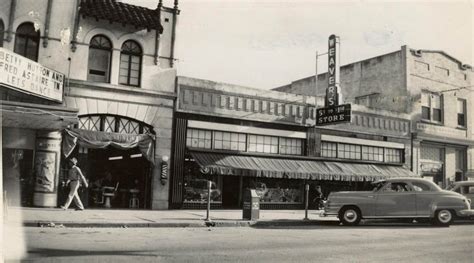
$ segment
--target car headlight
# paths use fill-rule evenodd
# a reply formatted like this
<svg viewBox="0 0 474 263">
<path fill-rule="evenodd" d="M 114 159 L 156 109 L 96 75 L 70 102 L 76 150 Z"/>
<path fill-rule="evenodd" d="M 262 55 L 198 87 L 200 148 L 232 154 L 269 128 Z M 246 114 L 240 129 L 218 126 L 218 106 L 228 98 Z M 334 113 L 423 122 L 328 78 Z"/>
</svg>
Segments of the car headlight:
<svg viewBox="0 0 474 263">
<path fill-rule="evenodd" d="M 470 209 L 471 205 L 471 200 L 469 199 L 465 199 L 463 200 L 466 204 L 468 209 Z"/>
</svg>

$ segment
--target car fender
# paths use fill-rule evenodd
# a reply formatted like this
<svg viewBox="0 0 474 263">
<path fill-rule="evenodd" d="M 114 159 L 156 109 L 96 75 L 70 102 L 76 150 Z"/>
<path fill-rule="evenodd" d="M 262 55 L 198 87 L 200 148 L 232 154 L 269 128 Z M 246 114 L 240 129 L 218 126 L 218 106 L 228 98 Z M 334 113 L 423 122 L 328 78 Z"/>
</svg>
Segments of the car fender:
<svg viewBox="0 0 474 263">
<path fill-rule="evenodd" d="M 455 211 L 457 214 L 457 211 L 468 208 L 467 207 L 464 201 L 464 197 L 455 195 L 444 195 L 437 198 L 432 202 L 431 207 L 431 217 L 434 217 L 437 210 L 443 209 L 447 209 Z"/>
</svg>

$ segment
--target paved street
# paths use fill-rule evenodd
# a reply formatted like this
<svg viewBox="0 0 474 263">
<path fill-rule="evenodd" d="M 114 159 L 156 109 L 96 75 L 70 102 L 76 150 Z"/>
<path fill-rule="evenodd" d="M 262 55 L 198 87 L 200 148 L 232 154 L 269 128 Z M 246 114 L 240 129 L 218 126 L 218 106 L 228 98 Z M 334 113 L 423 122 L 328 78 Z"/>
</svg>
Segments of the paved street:
<svg viewBox="0 0 474 263">
<path fill-rule="evenodd" d="M 25 229 L 25 237 L 27 241 L 28 262 L 81 262 L 85 261 L 100 262 L 106 261 L 137 262 L 226 262 L 230 261 L 237 262 L 352 262 L 472 262 L 474 257 L 474 229 L 471 224 L 454 225 L 448 228 L 439 228 L 424 224 L 403 224 L 368 223 L 358 227 L 344 227 L 332 224 L 297 227 L 267 227 L 259 228 L 245 227 L 207 228 L 44 228 L 30 227 Z"/>
</svg>

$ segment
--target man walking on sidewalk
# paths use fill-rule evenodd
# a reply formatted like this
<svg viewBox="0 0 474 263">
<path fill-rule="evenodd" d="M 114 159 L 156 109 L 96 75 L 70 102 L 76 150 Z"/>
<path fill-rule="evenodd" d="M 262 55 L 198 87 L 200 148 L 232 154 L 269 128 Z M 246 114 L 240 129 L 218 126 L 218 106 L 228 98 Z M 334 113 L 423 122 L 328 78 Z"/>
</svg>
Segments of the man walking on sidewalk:
<svg viewBox="0 0 474 263">
<path fill-rule="evenodd" d="M 77 207 L 76 211 L 77 210 L 84 210 L 84 207 L 80 199 L 78 194 L 78 190 L 82 183 L 87 189 L 88 184 L 85 178 L 80 169 L 77 165 L 77 159 L 73 156 L 69 161 L 70 168 L 68 174 L 68 178 L 66 184 L 67 186 L 69 183 L 70 190 L 65 205 L 60 207 L 64 210 L 68 209 L 68 208 L 71 203 L 73 199 L 75 203 Z"/>
</svg>

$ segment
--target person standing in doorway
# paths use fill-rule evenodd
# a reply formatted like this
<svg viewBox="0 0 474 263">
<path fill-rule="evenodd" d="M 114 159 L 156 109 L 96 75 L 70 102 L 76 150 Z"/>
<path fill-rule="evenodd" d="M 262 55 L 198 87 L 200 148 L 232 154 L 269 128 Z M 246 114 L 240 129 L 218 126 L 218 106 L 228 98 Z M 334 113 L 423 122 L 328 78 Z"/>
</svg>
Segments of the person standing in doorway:
<svg viewBox="0 0 474 263">
<path fill-rule="evenodd" d="M 82 203 L 78 194 L 78 190 L 82 183 L 87 189 L 88 184 L 81 170 L 77 165 L 77 159 L 73 156 L 69 161 L 70 168 L 68 172 L 68 178 L 66 184 L 67 186 L 69 183 L 70 190 L 65 204 L 60 207 L 64 210 L 67 210 L 73 199 L 77 207 L 76 210 L 84 210 L 84 207 Z"/>
</svg>

